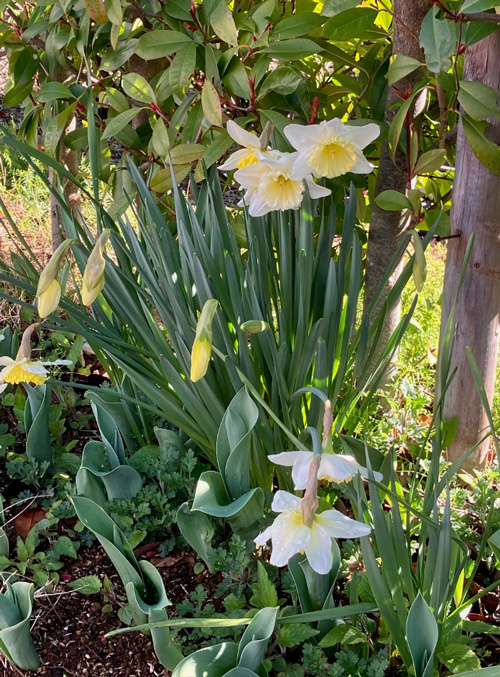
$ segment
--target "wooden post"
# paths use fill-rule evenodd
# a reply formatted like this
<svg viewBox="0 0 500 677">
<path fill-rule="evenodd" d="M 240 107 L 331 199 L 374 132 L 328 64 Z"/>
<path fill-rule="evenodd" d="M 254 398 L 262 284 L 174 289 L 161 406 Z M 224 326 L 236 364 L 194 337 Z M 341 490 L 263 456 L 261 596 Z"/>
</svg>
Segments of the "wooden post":
<svg viewBox="0 0 500 677">
<path fill-rule="evenodd" d="M 467 143 L 461 123 L 458 132 L 455 180 L 453 190 L 451 220 L 452 234 L 460 234 L 459 238 L 449 239 L 448 244 L 442 307 L 442 333 L 455 297 L 468 239 L 474 232 L 475 243 L 455 313 L 456 336 L 451 369 L 457 368 L 457 372 L 445 397 L 444 420 L 457 416 L 459 422 L 457 435 L 447 451 L 449 460 L 455 461 L 467 450 L 478 442 L 489 429 L 488 421 L 480 401 L 468 363 L 465 350 L 468 345 L 476 358 L 490 404 L 493 398 L 499 342 L 500 317 L 500 176 L 489 171 L 476 157 Z M 498 31 L 466 49 L 464 79 L 485 83 L 500 92 L 500 33 Z M 470 456 L 464 467 L 468 469 L 485 467 L 489 445 L 488 439 Z M 492 120 L 486 136 L 493 142 L 500 143 L 500 119 Z"/>
</svg>

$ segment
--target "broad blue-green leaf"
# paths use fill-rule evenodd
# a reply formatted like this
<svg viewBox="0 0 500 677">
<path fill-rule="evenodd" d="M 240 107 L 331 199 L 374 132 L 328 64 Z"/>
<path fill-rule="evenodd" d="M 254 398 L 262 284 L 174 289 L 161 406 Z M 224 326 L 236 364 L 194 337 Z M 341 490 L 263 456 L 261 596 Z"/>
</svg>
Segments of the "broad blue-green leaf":
<svg viewBox="0 0 500 677">
<path fill-rule="evenodd" d="M 26 401 L 25 411 L 26 447 L 26 453 L 29 459 L 35 460 L 39 463 L 47 463 L 50 469 L 53 464 L 53 456 L 49 428 L 49 420 L 50 408 L 52 400 L 52 392 L 50 384 L 38 385 L 34 387 L 24 384 L 28 397 Z"/>
<path fill-rule="evenodd" d="M 500 117 L 497 100 L 498 100 L 498 92 L 493 88 L 480 82 L 461 80 L 459 83 L 458 98 L 460 105 L 470 117 L 476 120 L 483 120 L 489 117 Z"/>
<path fill-rule="evenodd" d="M 438 73 L 448 70 L 451 64 L 451 57 L 454 53 L 456 41 L 456 29 L 455 24 L 447 20 L 438 19 L 439 8 L 434 4 L 422 21 L 422 25 L 420 35 L 420 45 L 424 50 L 426 63 L 429 70 L 434 73 Z"/>
<path fill-rule="evenodd" d="M 5 592 L 0 595 L 0 628 L 0 648 L 11 663 L 24 670 L 35 671 L 40 667 L 40 662 L 31 637 L 30 624 L 34 595 L 34 583 L 22 582 L 16 582 L 12 584 L 7 583 Z"/>
<path fill-rule="evenodd" d="M 184 502 L 179 508 L 176 515 L 177 524 L 181 533 L 187 542 L 195 551 L 200 558 L 204 560 L 209 570 L 213 572 L 212 566 L 209 562 L 208 555 L 208 550 L 211 546 L 214 529 L 210 517 L 205 513 L 198 511 L 192 511 L 188 502 Z"/>
<path fill-rule="evenodd" d="M 330 19 L 324 26 L 324 36 L 333 41 L 347 41 L 353 39 L 359 39 L 366 30 L 372 26 L 377 16 L 377 11 L 373 9 L 362 7 L 357 8 L 348 9 L 337 14 Z"/>
<path fill-rule="evenodd" d="M 178 664 L 172 673 L 172 677 L 221 677 L 227 673 L 229 669 L 235 667 L 238 650 L 238 646 L 232 642 L 224 642 L 226 643 L 216 645 L 201 649 L 193 653 Z"/>
<path fill-rule="evenodd" d="M 430 608 L 419 591 L 419 593 L 412 605 L 408 614 L 406 630 L 407 639 L 413 661 L 416 677 L 432 677 L 433 671 L 434 654 L 439 636 L 439 632 L 437 622 Z"/>
<path fill-rule="evenodd" d="M 184 46 L 192 41 L 191 37 L 178 31 L 162 30 L 155 30 L 144 33 L 139 39 L 135 48 L 135 53 L 140 57 L 146 60 L 158 59 L 169 56 L 178 51 Z"/>
<path fill-rule="evenodd" d="M 264 659 L 268 643 L 273 633 L 277 615 L 277 608 L 267 607 L 258 612 L 254 617 L 246 629 L 239 643 L 237 661 L 239 666 L 252 670 L 256 672 Z"/>
<path fill-rule="evenodd" d="M 91 473 L 102 482 L 105 488 L 108 500 L 120 499 L 121 500 L 132 499 L 138 494 L 142 487 L 142 481 L 140 476 L 134 468 L 124 464 L 120 464 L 118 457 L 111 448 L 107 448 L 104 444 L 96 441 L 91 441 L 86 444 L 82 456 L 82 470 L 86 470 Z"/>
</svg>

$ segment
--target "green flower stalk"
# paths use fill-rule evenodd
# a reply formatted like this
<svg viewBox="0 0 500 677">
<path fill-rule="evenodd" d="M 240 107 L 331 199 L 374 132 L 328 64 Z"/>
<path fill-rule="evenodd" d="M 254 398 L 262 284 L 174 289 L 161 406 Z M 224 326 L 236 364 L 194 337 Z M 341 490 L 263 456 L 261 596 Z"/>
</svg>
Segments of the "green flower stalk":
<svg viewBox="0 0 500 677">
<path fill-rule="evenodd" d="M 207 371 L 211 356 L 212 344 L 212 321 L 219 302 L 215 299 L 209 299 L 204 305 L 197 325 L 195 337 L 192 350 L 191 361 L 191 371 L 190 375 L 191 381 L 195 382 L 204 377 Z"/>
<path fill-rule="evenodd" d="M 105 260 L 103 256 L 103 252 L 111 234 L 111 229 L 105 229 L 98 239 L 88 259 L 83 278 L 81 293 L 83 305 L 88 306 L 94 302 L 104 286 L 105 280 Z"/>
</svg>

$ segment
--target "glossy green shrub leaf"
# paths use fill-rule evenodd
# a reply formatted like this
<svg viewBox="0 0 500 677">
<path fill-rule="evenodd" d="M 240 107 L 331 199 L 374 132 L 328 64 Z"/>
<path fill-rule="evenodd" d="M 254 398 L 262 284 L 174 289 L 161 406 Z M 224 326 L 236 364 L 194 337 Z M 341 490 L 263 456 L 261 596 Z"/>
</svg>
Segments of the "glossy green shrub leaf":
<svg viewBox="0 0 500 677">
<path fill-rule="evenodd" d="M 259 97 L 265 96 L 269 91 L 273 91 L 281 95 L 285 96 L 296 91 L 299 85 L 303 80 L 302 74 L 298 71 L 290 67 L 279 67 L 267 75 L 259 90 Z"/>
<path fill-rule="evenodd" d="M 377 11 L 369 8 L 361 7 L 345 10 L 333 16 L 324 26 L 324 36 L 333 41 L 347 41 L 353 39 L 359 39 L 366 30 L 372 26 L 377 16 Z"/>
<path fill-rule="evenodd" d="M 212 83 L 208 79 L 203 86 L 201 99 L 203 112 L 206 119 L 213 125 L 218 126 L 222 126 L 222 110 L 218 92 Z"/>
<path fill-rule="evenodd" d="M 142 103 L 148 104 L 154 102 L 154 93 L 152 88 L 142 75 L 135 73 L 127 73 L 122 80 L 122 85 L 125 93 L 133 99 Z"/>
<path fill-rule="evenodd" d="M 276 39 L 280 40 L 296 38 L 300 36 L 308 34 L 317 29 L 327 20 L 324 17 L 316 13 L 309 12 L 305 12 L 289 16 L 284 18 L 275 25 L 271 33 L 271 39 Z"/>
<path fill-rule="evenodd" d="M 426 63 L 429 70 L 433 73 L 437 73 L 448 70 L 451 64 L 451 58 L 455 49 L 456 39 L 456 27 L 452 22 L 438 18 L 440 11 L 438 7 L 434 5 L 425 16 L 423 20 L 420 35 L 420 45 L 424 50 Z"/>
<path fill-rule="evenodd" d="M 460 10 L 461 13 L 486 12 L 485 11 L 495 8 L 497 5 L 494 0 L 465 0 Z"/>
<path fill-rule="evenodd" d="M 148 60 L 157 59 L 169 56 L 173 54 L 192 41 L 191 37 L 178 31 L 162 30 L 154 30 L 145 33 L 140 37 L 135 48 L 135 53 L 143 59 Z"/>
<path fill-rule="evenodd" d="M 484 120 L 489 117 L 493 117 L 500 118 L 500 114 L 497 101 L 498 97 L 498 92 L 494 89 L 482 83 L 473 81 L 462 80 L 459 82 L 458 99 L 461 106 L 469 116 L 475 120 Z"/>
<path fill-rule="evenodd" d="M 106 127 L 102 135 L 102 139 L 107 139 L 116 135 L 138 115 L 142 108 L 131 108 L 120 113 L 115 117 L 109 118 L 106 124 Z"/>
<path fill-rule="evenodd" d="M 320 46 L 312 40 L 304 38 L 299 39 L 281 40 L 278 42 L 273 42 L 266 48 L 261 52 L 279 60 L 299 60 L 318 53 L 322 51 Z"/>
<path fill-rule="evenodd" d="M 491 171 L 500 175 L 500 146 L 492 142 L 484 135 L 487 127 L 487 123 L 476 121 L 465 115 L 461 118 L 466 139 L 472 150 L 478 159 Z"/>
<path fill-rule="evenodd" d="M 196 43 L 191 42 L 180 49 L 177 53 L 172 61 L 168 70 L 170 85 L 175 96 L 179 97 L 178 103 L 181 103 L 181 99 L 185 90 L 189 87 L 190 78 L 194 71 L 196 62 Z"/>
<path fill-rule="evenodd" d="M 408 198 L 400 192 L 393 190 L 385 190 L 378 194 L 375 200 L 376 204 L 382 209 L 389 211 L 400 211 L 404 209 L 413 209 L 412 205 Z"/>
<path fill-rule="evenodd" d="M 322 14 L 325 16 L 330 17 L 334 16 L 339 13 L 355 7 L 360 4 L 361 0 L 325 0 L 322 10 Z"/>
<path fill-rule="evenodd" d="M 403 54 L 396 54 L 389 67 L 387 78 L 389 86 L 391 86 L 419 68 L 423 66 L 418 60 Z"/>
<path fill-rule="evenodd" d="M 227 43 L 232 47 L 236 47 L 238 43 L 237 31 L 232 12 L 229 8 L 226 0 L 219 0 L 217 4 L 210 15 L 210 23 L 215 33 L 222 41 Z"/>
<path fill-rule="evenodd" d="M 424 173 L 430 173 L 441 168 L 445 160 L 446 152 L 444 149 L 432 149 L 420 155 L 413 169 L 413 175 L 416 175 Z"/>
<path fill-rule="evenodd" d="M 46 103 L 58 99 L 66 99 L 64 98 L 74 99 L 72 92 L 67 86 L 62 83 L 56 82 L 45 82 L 41 87 L 36 99 L 41 103 Z"/>
<path fill-rule="evenodd" d="M 430 608 L 419 592 L 413 603 L 408 614 L 407 620 L 406 631 L 407 639 L 413 661 L 416 677 L 432 677 L 434 666 L 434 655 L 439 636 L 438 626 L 435 618 Z"/>
</svg>

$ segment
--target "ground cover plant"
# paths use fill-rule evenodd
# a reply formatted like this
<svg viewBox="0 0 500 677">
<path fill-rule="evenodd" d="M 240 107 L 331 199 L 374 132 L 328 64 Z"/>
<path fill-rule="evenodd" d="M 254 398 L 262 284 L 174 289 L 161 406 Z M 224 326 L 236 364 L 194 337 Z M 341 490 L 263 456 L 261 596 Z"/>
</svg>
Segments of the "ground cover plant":
<svg viewBox="0 0 500 677">
<path fill-rule="evenodd" d="M 2 131 L 2 163 L 0 279 L 0 571 L 0 655 L 6 674 L 102 674 L 259 677 L 330 675 L 340 677 L 498 675 L 500 551 L 498 444 L 492 369 L 494 348 L 477 351 L 473 322 L 463 316 L 463 298 L 473 298 L 478 313 L 490 276 L 488 233 L 494 218 L 499 83 L 486 67 L 497 43 L 499 22 L 490 0 L 454 4 L 301 2 L 105 2 L 5 5 L 0 38 L 11 56 L 4 103 L 25 105 L 22 125 Z M 449 409 L 463 376 L 462 357 L 481 417 L 473 436 L 464 433 L 464 412 Z M 471 175 L 491 188 L 480 206 L 470 193 L 468 218 L 460 215 L 467 152 Z M 48 237 L 33 238 L 30 213 Z M 473 333 L 464 351 L 464 326 Z M 459 123 L 456 155 L 453 126 Z"/>
</svg>

